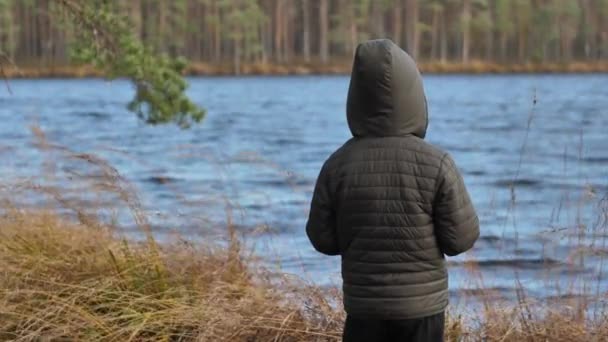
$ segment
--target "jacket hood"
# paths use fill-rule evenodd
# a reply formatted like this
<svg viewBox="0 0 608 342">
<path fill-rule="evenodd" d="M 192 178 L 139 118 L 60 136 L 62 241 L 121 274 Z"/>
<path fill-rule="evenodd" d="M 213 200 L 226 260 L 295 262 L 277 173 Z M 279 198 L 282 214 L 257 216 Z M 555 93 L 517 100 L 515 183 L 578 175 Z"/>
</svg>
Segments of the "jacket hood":
<svg viewBox="0 0 608 342">
<path fill-rule="evenodd" d="M 411 134 L 424 138 L 428 124 L 427 104 L 420 73 L 413 59 L 404 51 L 388 39 L 366 41 L 356 48 L 347 101 L 347 122 L 354 137 L 370 137 L 401 136 Z"/>
</svg>

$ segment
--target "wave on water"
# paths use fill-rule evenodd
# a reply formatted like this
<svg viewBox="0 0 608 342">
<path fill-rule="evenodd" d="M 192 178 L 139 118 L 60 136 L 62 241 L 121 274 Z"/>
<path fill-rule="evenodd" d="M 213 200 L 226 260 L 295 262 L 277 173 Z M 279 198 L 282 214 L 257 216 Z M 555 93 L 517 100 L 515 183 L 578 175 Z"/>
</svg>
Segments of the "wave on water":
<svg viewBox="0 0 608 342">
<path fill-rule="evenodd" d="M 100 121 L 105 121 L 111 119 L 112 115 L 111 114 L 106 112 L 92 111 L 75 111 L 70 113 L 73 116 L 89 118 L 94 119 Z"/>
<path fill-rule="evenodd" d="M 531 270 L 538 270 L 561 267 L 572 267 L 572 265 L 550 258 L 536 258 L 532 259 L 520 258 L 512 258 L 510 259 L 490 259 L 474 261 L 448 261 L 448 265 L 452 267 L 469 267 L 492 268 L 500 267 L 507 268 Z"/>
<path fill-rule="evenodd" d="M 491 185 L 498 187 L 509 187 L 513 186 L 517 187 L 536 188 L 543 184 L 543 180 L 528 178 L 522 178 L 518 179 L 500 179 L 491 183 Z"/>
<path fill-rule="evenodd" d="M 151 183 L 157 185 L 172 184 L 181 181 L 181 179 L 169 176 L 155 175 L 154 176 L 150 176 L 143 179 L 143 181 L 147 183 Z"/>
</svg>

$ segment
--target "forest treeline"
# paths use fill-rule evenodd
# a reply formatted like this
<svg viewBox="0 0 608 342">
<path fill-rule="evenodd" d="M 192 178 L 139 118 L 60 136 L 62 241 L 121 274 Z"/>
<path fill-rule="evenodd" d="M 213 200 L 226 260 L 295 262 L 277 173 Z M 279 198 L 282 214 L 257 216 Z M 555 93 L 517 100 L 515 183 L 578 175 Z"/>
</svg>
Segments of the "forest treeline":
<svg viewBox="0 0 608 342">
<path fill-rule="evenodd" d="M 357 43 L 370 38 L 390 37 L 419 61 L 469 64 L 477 61 L 503 64 L 518 63 L 539 63 L 595 62 L 608 60 L 608 0 L 107 0 L 115 12 L 128 16 L 133 33 L 152 49 L 174 56 L 183 56 L 192 62 L 213 65 L 228 65 L 237 73 L 245 64 L 321 65 L 349 62 Z M 70 43 L 74 36 L 71 28 L 55 19 L 59 0 L 0 0 L 0 52 L 21 66 L 64 66 L 70 64 Z"/>
</svg>

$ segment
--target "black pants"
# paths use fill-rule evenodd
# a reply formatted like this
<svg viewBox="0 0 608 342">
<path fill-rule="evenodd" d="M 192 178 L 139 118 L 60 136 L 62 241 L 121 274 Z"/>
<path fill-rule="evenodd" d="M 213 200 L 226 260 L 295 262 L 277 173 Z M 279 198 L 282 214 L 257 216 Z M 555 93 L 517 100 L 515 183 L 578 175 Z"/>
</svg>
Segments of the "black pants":
<svg viewBox="0 0 608 342">
<path fill-rule="evenodd" d="M 444 312 L 435 315 L 417 319 L 403 320 L 377 320 L 363 319 L 347 316 L 343 336 L 343 342 L 380 342 L 384 341 L 389 342 L 443 342 L 444 327 L 445 319 Z"/>
</svg>

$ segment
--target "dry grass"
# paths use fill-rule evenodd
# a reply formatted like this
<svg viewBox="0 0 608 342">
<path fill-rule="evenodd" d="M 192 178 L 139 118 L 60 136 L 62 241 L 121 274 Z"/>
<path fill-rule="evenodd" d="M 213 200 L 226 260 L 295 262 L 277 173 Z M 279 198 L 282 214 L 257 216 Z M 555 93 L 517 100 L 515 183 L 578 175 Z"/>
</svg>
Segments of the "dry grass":
<svg viewBox="0 0 608 342">
<path fill-rule="evenodd" d="M 0 219 L 0 340 L 28 341 L 53 340 L 132 341 L 335 341 L 340 339 L 343 314 L 329 303 L 335 296 L 316 288 L 252 271 L 235 241 L 229 248 L 180 242 L 169 243 L 159 247 L 154 244 L 129 242 L 116 236 L 111 229 L 68 222 L 54 213 L 20 211 L 16 209 L 7 209 Z M 604 341 L 608 339 L 608 324 L 603 316 L 594 322 L 589 320 L 575 302 L 565 305 L 544 308 L 543 312 L 523 301 L 518 304 L 497 306 L 490 302 L 480 314 L 451 318 L 445 333 L 448 341 Z"/>
<path fill-rule="evenodd" d="M 67 222 L 53 213 L 27 212 L 10 209 L 0 219 L 0 340 L 37 341 L 42 337 L 52 340 L 129 341 L 173 341 L 188 340 L 211 341 L 268 341 L 335 340 L 340 332 L 342 315 L 328 304 L 320 290 L 272 280 L 261 272 L 254 278 L 235 243 L 227 249 L 176 242 L 158 247 L 154 244 L 128 242 L 118 238 L 108 229 Z"/>
</svg>

